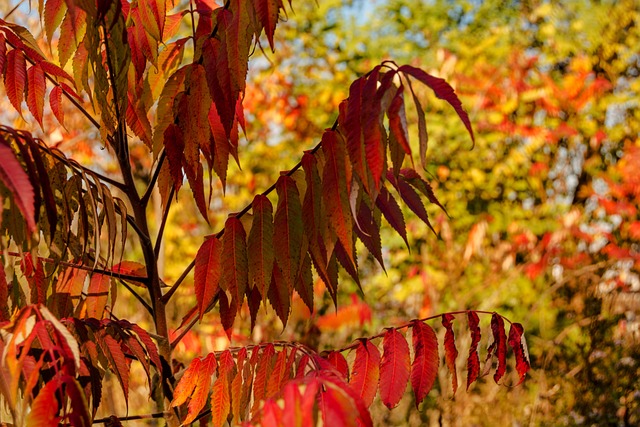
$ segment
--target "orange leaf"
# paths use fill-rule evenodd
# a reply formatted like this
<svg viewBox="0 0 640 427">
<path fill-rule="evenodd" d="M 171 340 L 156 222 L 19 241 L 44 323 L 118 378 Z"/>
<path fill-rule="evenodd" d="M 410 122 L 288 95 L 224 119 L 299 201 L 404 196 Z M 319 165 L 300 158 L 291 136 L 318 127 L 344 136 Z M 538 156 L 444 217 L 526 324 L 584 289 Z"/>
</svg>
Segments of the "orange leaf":
<svg viewBox="0 0 640 427">
<path fill-rule="evenodd" d="M 195 358 L 191 363 L 180 379 L 174 391 L 173 401 L 171 403 L 171 407 L 176 407 L 181 405 L 186 402 L 193 392 L 195 388 L 200 369 L 201 362 L 201 358 Z"/>
<path fill-rule="evenodd" d="M 437 374 L 439 362 L 437 338 L 432 328 L 428 325 L 421 321 L 412 321 L 412 341 L 415 357 L 411 369 L 411 382 L 416 398 L 416 407 L 419 405 L 433 387 Z"/>
<path fill-rule="evenodd" d="M 49 99 L 50 107 L 54 115 L 60 124 L 64 127 L 64 111 L 62 108 L 62 94 L 63 92 L 61 86 L 54 86 L 51 91 L 49 95 Z"/>
<path fill-rule="evenodd" d="M 191 399 L 188 405 L 188 411 L 187 416 L 183 422 L 182 426 L 193 422 L 206 403 L 206 399 L 209 393 L 211 385 L 211 378 L 215 371 L 217 365 L 214 353 L 211 353 L 201 361 L 198 371 L 198 375 L 195 381 L 195 389 L 191 395 Z"/>
<path fill-rule="evenodd" d="M 31 409 L 26 420 L 26 425 L 37 427 L 47 427 L 57 425 L 62 419 L 58 416 L 58 401 L 56 397 L 56 393 L 60 385 L 58 381 L 53 380 L 46 383 L 44 387 L 39 392 L 32 404 Z"/>
<path fill-rule="evenodd" d="M 211 422 L 214 427 L 221 427 L 225 424 L 231 408 L 231 402 L 228 383 L 226 376 L 220 376 L 215 382 L 212 388 L 211 399 Z"/>
<path fill-rule="evenodd" d="M 380 366 L 380 396 L 383 403 L 390 409 L 396 406 L 404 394 L 409 378 L 411 365 L 409 347 L 405 338 L 401 333 L 394 329 L 389 329 L 385 334 L 383 340 L 383 354 Z"/>
<path fill-rule="evenodd" d="M 111 286 L 111 278 L 105 275 L 94 273 L 91 278 L 87 295 L 85 302 L 86 312 L 86 317 L 92 317 L 100 319 L 103 317 L 109 294 L 110 284 Z"/>
</svg>

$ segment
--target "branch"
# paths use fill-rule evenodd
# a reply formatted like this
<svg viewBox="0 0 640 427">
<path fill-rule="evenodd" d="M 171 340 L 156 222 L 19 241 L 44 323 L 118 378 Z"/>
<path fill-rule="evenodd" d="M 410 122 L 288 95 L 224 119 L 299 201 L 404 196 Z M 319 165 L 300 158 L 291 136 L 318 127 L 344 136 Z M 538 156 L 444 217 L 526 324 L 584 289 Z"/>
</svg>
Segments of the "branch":
<svg viewBox="0 0 640 427">
<path fill-rule="evenodd" d="M 166 418 L 172 414 L 169 412 L 161 412 L 159 413 L 146 414 L 140 415 L 136 415 L 121 417 L 112 416 L 93 420 L 93 424 L 106 424 L 111 423 L 115 421 L 127 421 L 148 419 Z"/>
</svg>

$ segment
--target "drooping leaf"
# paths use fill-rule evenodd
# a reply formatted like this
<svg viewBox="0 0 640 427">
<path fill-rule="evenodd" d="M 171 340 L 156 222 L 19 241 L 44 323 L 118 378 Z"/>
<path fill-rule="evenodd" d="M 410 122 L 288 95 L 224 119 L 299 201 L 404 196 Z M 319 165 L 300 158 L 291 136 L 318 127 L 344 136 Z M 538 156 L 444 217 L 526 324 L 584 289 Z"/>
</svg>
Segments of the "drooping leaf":
<svg viewBox="0 0 640 427">
<path fill-rule="evenodd" d="M 403 239 L 408 248 L 409 246 L 407 238 L 406 227 L 403 214 L 397 202 L 389 192 L 385 186 L 381 186 L 379 195 L 375 202 L 387 221 L 398 233 Z"/>
<path fill-rule="evenodd" d="M 191 362 L 186 370 L 178 382 L 174 391 L 173 401 L 171 403 L 171 407 L 176 407 L 184 404 L 191 395 L 195 389 L 200 370 L 201 362 L 201 358 L 194 358 Z"/>
<path fill-rule="evenodd" d="M 420 69 L 409 65 L 404 65 L 399 67 L 398 71 L 412 76 L 431 88 L 438 98 L 445 100 L 454 108 L 467 129 L 473 141 L 475 141 L 475 139 L 469 118 L 453 88 L 443 79 L 432 76 Z"/>
<path fill-rule="evenodd" d="M 371 405 L 376 394 L 380 377 L 380 353 L 377 347 L 368 340 L 364 339 L 359 341 L 356 351 L 355 359 L 349 384 L 356 393 L 360 396 L 367 407 Z"/>
<path fill-rule="evenodd" d="M 61 417 L 58 416 L 58 401 L 56 397 L 56 392 L 58 391 L 59 385 L 58 381 L 53 380 L 46 383 L 44 387 L 40 391 L 33 402 L 29 413 L 26 420 L 26 424 L 30 426 L 41 427 L 46 427 L 56 425 L 61 421 Z"/>
<path fill-rule="evenodd" d="M 274 262 L 274 267 L 272 271 L 272 282 L 267 295 L 269 301 L 279 318 L 283 324 L 283 328 L 286 327 L 291 308 L 291 300 L 292 290 L 287 283 L 279 267 Z"/>
<path fill-rule="evenodd" d="M 261 26 L 262 28 L 255 30 L 260 31 L 263 27 L 273 53 L 275 52 L 274 35 L 278 19 L 278 10 L 283 7 L 282 0 L 254 0 L 254 7 Z"/>
<path fill-rule="evenodd" d="M 268 379 L 266 389 L 265 398 L 272 398 L 281 390 L 281 386 L 285 378 L 287 362 L 287 353 L 286 348 L 276 353 L 276 359 L 274 363 L 273 362 L 273 367 Z"/>
<path fill-rule="evenodd" d="M 363 104 L 361 114 L 361 118 L 363 139 L 367 168 L 372 177 L 375 190 L 379 188 L 384 171 L 386 169 L 385 148 L 382 140 L 382 136 L 380 120 L 380 104 L 379 99 L 376 95 L 379 83 L 378 79 L 380 66 L 376 66 L 370 73 L 363 87 L 362 96 Z M 363 179 L 365 188 L 369 188 L 368 179 Z M 370 188 L 369 193 L 375 194 Z"/>
<path fill-rule="evenodd" d="M 250 232 L 248 238 L 248 248 L 247 252 L 248 260 L 248 267 L 249 287 L 257 287 L 261 295 L 266 295 L 269 289 L 275 257 L 274 250 L 274 237 L 273 208 L 271 203 L 267 197 L 262 195 L 256 195 L 252 204 L 253 218 Z"/>
<path fill-rule="evenodd" d="M 278 203 L 274 217 L 274 229 L 278 231 L 274 236 L 274 242 L 275 258 L 284 280 L 284 284 L 292 291 L 300 269 L 303 240 L 302 208 L 297 186 L 295 182 L 291 177 L 284 175 L 279 178 L 276 184 L 276 189 L 278 196 Z M 272 283 L 272 285 L 279 285 L 279 283 Z"/>
<path fill-rule="evenodd" d="M 6 54 L 6 68 L 4 78 L 5 89 L 11 103 L 17 111 L 21 114 L 21 104 L 24 98 L 24 94 L 27 76 L 26 65 L 24 54 L 19 49 L 13 49 Z"/>
<path fill-rule="evenodd" d="M 448 313 L 442 315 L 442 323 L 446 330 L 444 342 L 445 358 L 446 363 L 452 378 L 452 382 L 453 394 L 455 395 L 458 387 L 456 365 L 456 360 L 458 353 L 455 343 L 454 333 L 452 327 L 452 320 L 454 320 L 454 316 Z"/>
<path fill-rule="evenodd" d="M 109 368 L 115 375 L 122 389 L 127 407 L 128 407 L 129 377 L 129 365 L 120 345 L 112 336 L 107 334 L 104 329 L 97 332 L 97 340 L 102 353 L 107 359 Z"/>
<path fill-rule="evenodd" d="M 313 278 L 311 268 L 311 259 L 308 253 L 306 253 L 302 262 L 300 272 L 298 277 L 294 284 L 294 288 L 311 313 L 314 311 L 314 299 Z"/>
<path fill-rule="evenodd" d="M 40 64 L 37 64 L 30 67 L 27 71 L 28 90 L 27 103 L 29 110 L 42 128 L 43 126 L 42 120 L 43 118 L 44 100 L 46 87 L 45 76 Z"/>
<path fill-rule="evenodd" d="M 354 250 L 352 233 L 353 225 L 353 221 L 348 197 L 347 184 L 348 180 L 345 155 L 344 141 L 336 132 L 329 130 L 323 134 L 322 141 L 322 147 L 326 161 L 324 168 L 322 181 L 323 187 L 323 198 L 325 205 L 330 226 L 335 232 L 344 249 L 345 249 L 353 266 L 355 266 Z"/>
<path fill-rule="evenodd" d="M 404 394 L 410 376 L 411 364 L 410 355 L 408 343 L 403 335 L 395 329 L 389 329 L 385 334 L 383 340 L 383 354 L 380 366 L 380 396 L 383 403 L 390 409 L 394 408 L 397 405 Z"/>
<path fill-rule="evenodd" d="M 496 348 L 495 351 L 498 361 L 498 365 L 494 374 L 494 380 L 497 384 L 506 371 L 506 362 L 507 340 L 504 324 L 504 319 L 496 313 L 493 313 L 491 321 L 491 327 Z"/>
<path fill-rule="evenodd" d="M 53 87 L 49 95 L 49 102 L 51 110 L 56 118 L 60 124 L 64 127 L 64 111 L 62 107 L 62 95 L 63 91 L 61 86 L 58 85 Z"/>
<path fill-rule="evenodd" d="M 109 292 L 111 285 L 111 279 L 109 276 L 97 273 L 95 273 L 91 276 L 87 296 L 85 301 L 86 313 L 86 317 L 92 317 L 100 319 L 103 317 L 107 303 Z"/>
<path fill-rule="evenodd" d="M 259 356 L 259 361 L 257 361 L 255 372 L 255 378 L 253 388 L 254 403 L 252 409 L 253 414 L 259 407 L 259 403 L 265 396 L 267 389 L 268 380 L 273 366 L 273 361 L 272 359 L 275 353 L 275 349 L 273 344 L 267 344 L 262 350 L 262 354 L 255 353 L 251 356 Z M 258 351 L 258 346 L 254 351 L 254 352 Z"/>
<path fill-rule="evenodd" d="M 516 361 L 516 370 L 519 376 L 519 380 L 518 385 L 523 382 L 530 367 L 527 345 L 524 335 L 524 330 L 521 324 L 512 322 L 509 333 L 508 342 L 514 353 Z"/>
<path fill-rule="evenodd" d="M 469 311 L 467 314 L 468 320 L 468 324 L 471 334 L 471 342 L 467 364 L 467 390 L 472 383 L 478 378 L 480 367 L 480 363 L 477 349 L 481 338 L 481 334 L 479 326 L 479 319 L 477 313 L 473 311 Z"/>
<path fill-rule="evenodd" d="M 222 262 L 221 258 L 223 246 L 219 239 L 215 236 L 211 236 L 203 242 L 196 255 L 195 262 L 194 284 L 200 320 L 209 307 L 218 291 L 221 276 Z"/>
<path fill-rule="evenodd" d="M 182 425 L 186 425 L 194 421 L 206 403 L 207 397 L 209 393 L 211 385 L 211 378 L 215 371 L 217 364 L 214 353 L 211 353 L 201 361 L 198 371 L 198 375 L 195 381 L 195 388 L 188 404 L 188 412 L 186 417 L 183 421 Z"/>
<path fill-rule="evenodd" d="M 439 364 L 438 347 L 437 338 L 433 329 L 428 325 L 421 321 L 416 320 L 412 322 L 412 343 L 414 350 L 414 359 L 411 369 L 411 382 L 416 398 L 416 408 L 428 394 L 433 387 L 437 374 Z"/>
<path fill-rule="evenodd" d="M 347 361 L 344 356 L 340 352 L 336 351 L 331 351 L 324 357 L 330 364 L 334 366 L 336 370 L 340 373 L 345 381 L 348 381 L 349 375 L 349 369 Z"/>
<path fill-rule="evenodd" d="M 343 120 L 343 125 L 346 130 L 346 146 L 353 169 L 363 182 L 367 182 L 368 178 L 365 172 L 364 161 L 365 163 L 365 150 L 364 150 L 362 114 L 363 105 L 362 92 L 366 81 L 365 77 L 361 77 L 352 83 L 349 90 L 349 99 L 341 104 L 346 106 L 346 111 L 340 116 Z M 343 110 L 341 107 L 341 114 Z"/>
<path fill-rule="evenodd" d="M 387 173 L 387 178 L 397 190 L 400 196 L 407 206 L 427 225 L 435 232 L 428 217 L 427 212 L 421 199 L 415 189 L 404 180 L 402 175 L 399 175 L 396 179 L 394 172 L 390 170 Z"/>
<path fill-rule="evenodd" d="M 64 17 L 67 10 L 66 2 L 63 0 L 47 0 L 44 6 L 44 26 L 48 42 L 51 42 L 54 32 L 60 25 Z"/>
<path fill-rule="evenodd" d="M 226 423 L 227 417 L 231 409 L 231 398 L 229 390 L 229 385 L 226 376 L 221 376 L 216 379 L 211 391 L 211 425 L 214 427 L 221 427 Z"/>
<path fill-rule="evenodd" d="M 34 190 L 28 176 L 21 166 L 14 154 L 12 149 L 8 146 L 5 140 L 0 136 L 0 156 L 3 160 L 0 163 L 0 179 L 5 186 L 9 189 L 18 208 L 24 217 L 29 231 L 36 232 L 35 213 Z"/>
<path fill-rule="evenodd" d="M 246 234 L 241 221 L 234 216 L 230 216 L 225 223 L 225 233 L 223 237 L 222 264 L 224 266 L 220 280 L 220 287 L 225 291 L 229 292 L 237 309 L 241 309 L 247 289 L 248 279 L 248 270 Z"/>
</svg>

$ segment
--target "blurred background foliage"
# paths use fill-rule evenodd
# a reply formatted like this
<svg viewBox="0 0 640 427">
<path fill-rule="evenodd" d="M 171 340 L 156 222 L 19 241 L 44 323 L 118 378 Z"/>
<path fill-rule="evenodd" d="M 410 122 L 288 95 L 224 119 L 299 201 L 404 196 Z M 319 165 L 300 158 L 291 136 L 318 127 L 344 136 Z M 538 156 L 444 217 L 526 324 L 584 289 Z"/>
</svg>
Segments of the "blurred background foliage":
<svg viewBox="0 0 640 427">
<path fill-rule="evenodd" d="M 413 318 L 466 309 L 497 311 L 526 326 L 533 370 L 529 378 L 518 388 L 494 385 L 490 378 L 452 396 L 449 373 L 441 369 L 439 385 L 416 411 L 411 394 L 392 412 L 376 401 L 372 410 L 378 425 L 604 425 L 640 425 L 640 83 L 640 4 L 635 0 L 570 1 L 322 0 L 315 2 L 295 2 L 280 31 L 275 54 L 264 43 L 253 56 L 245 100 L 247 130 L 239 168 L 232 165 L 225 194 L 217 181 L 210 210 L 211 226 L 201 221 L 189 194 L 178 194 L 179 208 L 172 210 L 164 241 L 162 275 L 171 284 L 194 257 L 203 235 L 219 231 L 228 212 L 238 211 L 300 159 L 303 150 L 311 149 L 337 116 L 339 102 L 348 96 L 349 83 L 385 59 L 422 67 L 452 83 L 469 113 L 477 136 L 473 149 L 462 125 L 448 106 L 424 92 L 429 144 L 427 173 L 446 213 L 431 205 L 428 209 L 436 234 L 406 211 L 410 252 L 400 237 L 390 232 L 382 236 L 386 271 L 376 264 L 362 245 L 359 249 L 363 296 L 351 278 L 344 273 L 337 311 L 318 281 L 315 312 L 311 315 L 301 301 L 294 301 L 292 316 L 284 331 L 270 307 L 262 310 L 254 331 L 250 334 L 248 309 L 235 329 L 231 345 L 278 339 L 297 340 L 321 349 L 335 348 Z M 84 123 L 69 110 L 67 127 L 42 137 L 109 174 L 104 147 L 92 146 Z M 176 349 L 185 359 L 230 345 L 213 312 Z M 194 302 L 193 287 L 181 286 L 176 299 L 174 325 Z M 464 319 L 458 330 L 459 377 L 464 382 L 464 346 L 469 337 Z M 141 178 L 148 174 L 151 163 L 141 145 L 135 160 Z M 113 311 L 144 325 L 145 319 L 131 316 L 132 308 L 123 303 Z M 3 107 L 1 115 L 20 127 L 21 118 Z M 139 258 L 136 248 L 130 248 L 127 259 Z M 4 17 L 18 2 L 2 7 Z M 418 123 L 409 124 L 416 136 Z"/>
</svg>

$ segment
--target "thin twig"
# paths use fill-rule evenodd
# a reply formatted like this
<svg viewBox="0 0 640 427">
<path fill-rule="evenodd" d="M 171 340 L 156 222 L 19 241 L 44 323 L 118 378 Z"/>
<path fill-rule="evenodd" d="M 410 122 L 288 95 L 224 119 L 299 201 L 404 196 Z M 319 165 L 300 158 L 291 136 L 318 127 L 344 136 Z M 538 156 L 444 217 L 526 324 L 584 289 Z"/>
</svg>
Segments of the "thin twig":
<svg viewBox="0 0 640 427">
<path fill-rule="evenodd" d="M 123 280 L 120 280 L 120 283 L 138 300 L 145 308 L 151 315 L 152 313 L 153 315 L 151 306 L 127 283 Z"/>
<path fill-rule="evenodd" d="M 159 176 L 160 171 L 164 161 L 166 157 L 166 151 L 163 149 L 160 154 L 157 164 L 156 169 L 155 169 L 147 188 L 141 199 L 141 203 L 146 206 L 152 194 Z"/>
<path fill-rule="evenodd" d="M 43 257 L 37 257 L 40 261 L 48 263 L 56 263 L 64 266 L 99 274 L 123 280 L 131 281 L 146 284 L 149 278 L 142 276 L 138 276 L 123 274 L 111 271 L 75 263 L 64 261 L 57 261 L 51 258 Z M 9 251 L 6 253 L 11 256 L 22 258 L 22 254 L 17 252 Z"/>
<path fill-rule="evenodd" d="M 155 243 L 154 252 L 155 258 L 158 259 L 161 247 L 164 231 L 167 221 L 170 209 L 171 203 L 173 199 L 175 192 L 175 187 L 172 186 L 169 195 L 167 202 L 167 205 L 163 214 L 160 226 L 158 231 L 158 235 Z"/>
<path fill-rule="evenodd" d="M 118 417 L 112 416 L 93 420 L 93 424 L 106 424 L 115 421 L 131 421 L 136 420 L 151 419 L 164 418 L 169 416 L 171 414 L 168 412 L 162 412 L 158 413 L 147 414 Z"/>
</svg>

